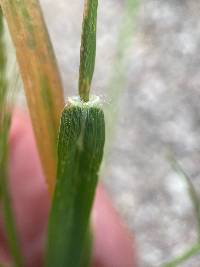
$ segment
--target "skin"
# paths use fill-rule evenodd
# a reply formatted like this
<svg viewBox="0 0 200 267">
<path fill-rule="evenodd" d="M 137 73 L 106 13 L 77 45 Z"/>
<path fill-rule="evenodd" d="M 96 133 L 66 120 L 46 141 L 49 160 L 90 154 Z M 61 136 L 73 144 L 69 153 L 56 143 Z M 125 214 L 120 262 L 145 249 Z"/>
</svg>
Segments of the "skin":
<svg viewBox="0 0 200 267">
<path fill-rule="evenodd" d="M 20 241 L 25 261 L 25 267 L 38 267 L 42 266 L 42 258 L 44 250 L 45 237 L 47 226 L 47 221 L 50 204 L 49 197 L 43 175 L 35 143 L 29 116 L 24 112 L 18 110 L 14 112 L 11 126 L 10 139 L 10 164 L 9 168 L 10 182 L 10 188 Z M 92 214 L 92 225 L 94 232 L 93 267 L 136 267 L 136 263 L 132 237 L 119 216 L 112 206 L 111 202 L 102 185 L 99 185 L 97 191 Z M 2 220 L 0 220 L 0 262 L 4 262 L 9 264 L 9 255 Z"/>
</svg>

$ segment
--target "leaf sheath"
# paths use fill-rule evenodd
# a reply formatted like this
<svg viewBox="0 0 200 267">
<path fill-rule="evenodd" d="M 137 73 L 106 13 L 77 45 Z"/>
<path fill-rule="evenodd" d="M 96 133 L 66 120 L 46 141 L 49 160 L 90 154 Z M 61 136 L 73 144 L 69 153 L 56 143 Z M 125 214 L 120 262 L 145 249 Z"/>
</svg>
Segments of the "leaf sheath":
<svg viewBox="0 0 200 267">
<path fill-rule="evenodd" d="M 97 106 L 91 106 L 90 104 L 79 102 L 79 104 L 69 104 L 65 109 L 62 115 L 58 147 L 58 161 L 57 182 L 49 224 L 49 233 L 47 260 L 46 267 L 51 267 L 55 266 L 60 267 L 66 266 L 75 267 L 79 267 L 82 260 L 87 260 L 87 256 L 83 258 L 83 251 L 90 251 L 90 249 L 83 247 L 91 242 L 88 239 L 89 220 L 96 187 L 98 179 L 98 174 L 100 166 L 102 160 L 105 137 L 105 132 L 104 117 L 102 109 Z"/>
</svg>

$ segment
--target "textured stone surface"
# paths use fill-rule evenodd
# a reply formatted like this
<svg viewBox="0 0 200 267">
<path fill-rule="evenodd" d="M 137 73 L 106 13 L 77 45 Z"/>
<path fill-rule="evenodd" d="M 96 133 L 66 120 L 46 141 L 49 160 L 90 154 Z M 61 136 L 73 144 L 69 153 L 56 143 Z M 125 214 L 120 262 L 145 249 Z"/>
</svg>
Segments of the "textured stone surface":
<svg viewBox="0 0 200 267">
<path fill-rule="evenodd" d="M 114 202 L 131 229 L 135 234 L 139 252 L 140 267 L 152 267 L 159 266 L 167 260 L 183 251 L 196 240 L 195 221 L 191 204 L 187 192 L 186 187 L 167 161 L 166 156 L 169 150 L 178 159 L 193 181 L 198 191 L 200 183 L 199 166 L 200 154 L 199 150 L 200 144 L 200 22 L 199 18 L 200 10 L 200 0 L 142 0 L 136 21 L 136 28 L 131 45 L 126 54 L 126 69 L 128 74 L 124 86 L 119 107 L 119 120 L 115 139 L 104 171 L 105 183 L 113 198 Z M 49 30 L 53 41 L 66 90 L 66 95 L 76 94 L 78 74 L 80 35 L 83 1 L 54 0 L 41 0 Z M 113 62 L 117 45 L 118 35 L 124 8 L 126 1 L 114 0 L 100 1 L 98 32 L 97 62 L 93 86 L 95 92 L 105 96 L 108 102 L 113 100 L 107 98 L 107 91 L 109 80 L 115 66 Z M 199 267 L 198 259 L 185 263 L 185 267 Z"/>
</svg>

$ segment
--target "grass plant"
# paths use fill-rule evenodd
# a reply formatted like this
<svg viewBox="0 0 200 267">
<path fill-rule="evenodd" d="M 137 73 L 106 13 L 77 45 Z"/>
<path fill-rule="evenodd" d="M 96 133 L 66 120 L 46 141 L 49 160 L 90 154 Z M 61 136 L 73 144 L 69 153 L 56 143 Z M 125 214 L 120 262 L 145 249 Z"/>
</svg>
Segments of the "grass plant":
<svg viewBox="0 0 200 267">
<path fill-rule="evenodd" d="M 9 133 L 12 111 L 10 107 L 14 105 L 13 100 L 8 98 L 12 91 L 8 84 L 6 77 L 7 62 L 4 35 L 4 26 L 2 10 L 8 26 L 16 52 L 17 60 L 23 83 L 39 153 L 52 204 L 49 217 L 47 242 L 44 267 L 87 267 L 91 265 L 92 242 L 93 238 L 90 223 L 90 216 L 104 150 L 105 136 L 105 128 L 104 113 L 101 100 L 98 96 L 91 95 L 92 80 L 95 66 L 96 46 L 96 33 L 98 0 L 84 0 L 84 6 L 81 43 L 78 91 L 79 96 L 68 98 L 66 106 L 64 104 L 63 89 L 53 49 L 38 0 L 0 0 L 1 9 L 0 18 L 0 198 L 2 202 L 6 232 L 13 266 L 18 267 L 23 267 L 24 260 L 20 250 L 20 245 L 12 205 L 12 201 L 9 191 L 8 162 L 9 158 Z M 124 66 L 125 52 L 129 48 L 132 32 L 132 23 L 136 13 L 139 0 L 128 0 L 116 52 L 115 68 L 109 86 L 109 92 L 112 102 L 107 113 L 110 113 L 110 123 L 116 115 L 116 108 L 125 79 L 125 70 Z M 166 264 L 162 267 L 173 267 L 178 266 L 194 256 L 200 253 L 200 202 L 199 197 L 190 179 L 177 162 L 173 161 L 173 167 L 187 184 L 197 221 L 198 237 L 196 243 L 180 256 Z"/>
<path fill-rule="evenodd" d="M 49 221 L 48 244 L 46 263 L 46 267 L 59 266 L 57 267 L 68 266 L 74 267 L 83 266 L 85 267 L 90 266 L 92 239 L 90 227 L 90 215 L 93 201 L 98 180 L 98 175 L 103 155 L 105 136 L 105 129 L 104 114 L 101 105 L 101 101 L 99 97 L 89 95 L 95 65 L 96 33 L 97 10 L 98 0 L 85 0 L 83 20 L 81 48 L 80 53 L 79 88 L 79 97 L 69 98 L 61 117 L 61 123 L 58 142 L 58 157 L 57 182 Z"/>
</svg>

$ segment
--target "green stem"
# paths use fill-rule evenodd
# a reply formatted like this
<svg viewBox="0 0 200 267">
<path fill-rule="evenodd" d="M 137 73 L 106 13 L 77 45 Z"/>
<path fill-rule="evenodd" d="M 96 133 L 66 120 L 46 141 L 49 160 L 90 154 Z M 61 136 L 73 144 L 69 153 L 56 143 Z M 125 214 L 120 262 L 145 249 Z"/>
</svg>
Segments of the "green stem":
<svg viewBox="0 0 200 267">
<path fill-rule="evenodd" d="M 83 25 L 82 26 L 82 36 L 80 54 L 80 58 L 79 81 L 79 91 L 80 99 L 85 102 L 89 101 L 89 96 L 92 79 L 94 71 L 95 64 L 96 50 L 96 32 L 97 16 L 98 0 L 85 0 L 84 5 Z"/>
<path fill-rule="evenodd" d="M 192 203 L 195 217 L 197 225 L 198 237 L 198 242 L 200 242 L 200 200 L 197 192 L 190 178 L 187 173 L 186 173 L 178 162 L 171 156 L 170 158 L 170 162 L 171 162 L 173 168 L 176 172 L 186 183 L 188 188 L 188 192 Z"/>
<path fill-rule="evenodd" d="M 184 254 L 167 263 L 162 266 L 163 267 L 175 267 L 190 259 L 192 257 L 200 253 L 200 243 L 198 243 L 194 245 L 189 249 L 183 253 Z"/>
</svg>

